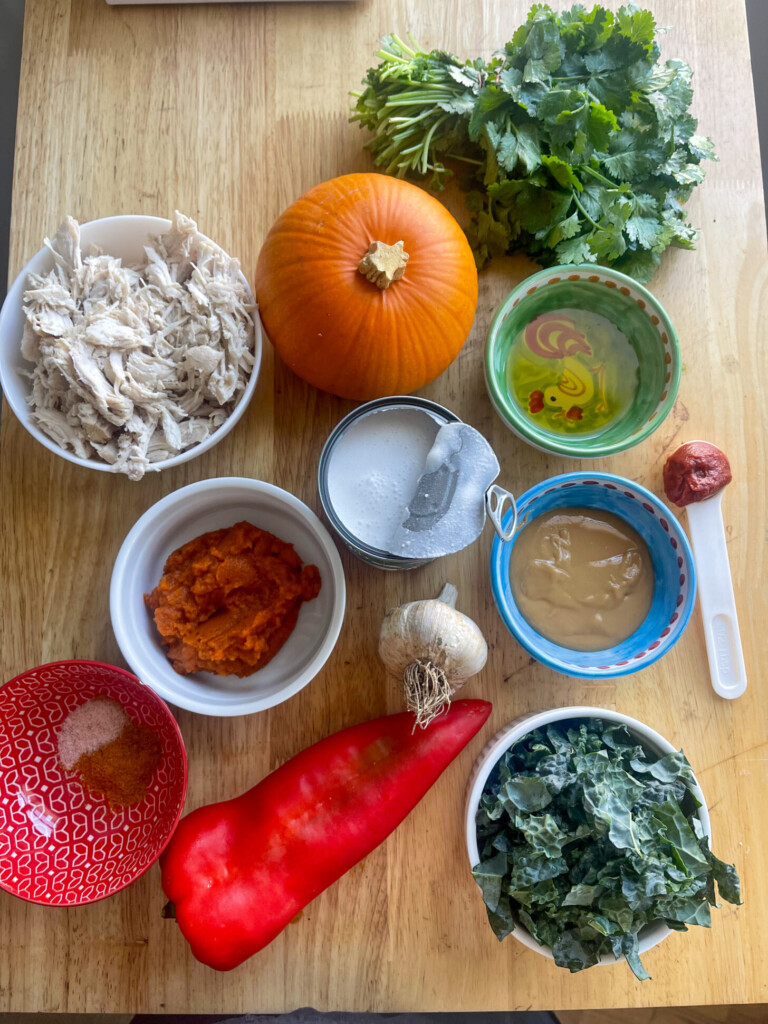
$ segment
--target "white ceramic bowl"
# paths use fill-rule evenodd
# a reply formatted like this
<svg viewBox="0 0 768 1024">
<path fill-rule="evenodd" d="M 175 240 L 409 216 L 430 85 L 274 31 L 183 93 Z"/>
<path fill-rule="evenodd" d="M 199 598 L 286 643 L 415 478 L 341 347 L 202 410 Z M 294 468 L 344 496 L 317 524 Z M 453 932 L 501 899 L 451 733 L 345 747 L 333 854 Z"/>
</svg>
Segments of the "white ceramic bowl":
<svg viewBox="0 0 768 1024">
<path fill-rule="evenodd" d="M 662 756 L 678 749 L 656 732 L 639 721 L 613 710 L 584 706 L 573 706 L 526 714 L 516 719 L 498 733 L 485 747 L 474 766 L 469 782 L 465 810 L 466 842 L 471 868 L 479 863 L 480 857 L 477 840 L 475 819 L 481 796 L 491 772 L 504 753 L 529 733 L 545 725 L 573 719 L 594 718 L 626 726 L 632 735 L 647 749 Z M 672 932 L 662 920 L 645 925 L 639 933 L 639 954 L 644 954 L 654 947 Z M 540 945 L 524 927 L 517 925 L 511 935 L 528 948 L 553 960 L 551 947 Z M 697 782 L 691 789 L 701 805 L 697 812 L 706 836 L 711 837 L 710 819 L 703 794 Z M 614 964 L 618 962 L 611 955 L 603 955 L 599 964 Z"/>
<path fill-rule="evenodd" d="M 26 399 L 31 390 L 29 379 L 19 371 L 31 368 L 31 364 L 21 357 L 20 346 L 24 325 L 23 298 L 29 273 L 44 274 L 53 268 L 53 258 L 48 248 L 44 247 L 33 256 L 14 281 L 0 311 L 0 386 L 7 402 L 20 422 L 30 434 L 50 451 L 77 465 L 103 471 L 111 471 L 109 464 L 98 458 L 81 458 L 62 448 L 36 426 L 31 417 Z M 138 215 L 121 215 L 94 220 L 80 225 L 81 246 L 96 244 L 104 251 L 128 263 L 140 261 L 148 236 L 168 231 L 172 221 L 162 218 Z M 241 398 L 226 421 L 206 440 L 154 466 L 153 471 L 177 466 L 209 450 L 229 433 L 244 413 L 254 393 L 259 374 L 262 352 L 262 332 L 258 313 L 254 310 L 254 367 Z M 241 273 L 241 278 L 247 288 L 251 301 L 255 301 L 248 280 Z"/>
<path fill-rule="evenodd" d="M 194 712 L 216 716 L 235 716 L 264 710 L 283 702 L 307 685 L 323 666 L 334 648 L 342 625 L 345 606 L 345 581 L 341 561 L 333 540 L 316 515 L 296 497 L 270 483 L 235 477 L 204 480 L 178 489 L 151 507 L 136 523 L 123 542 L 114 565 L 110 589 L 110 612 L 113 629 L 122 654 L 137 676 L 168 702 Z M 318 597 L 301 605 L 296 627 L 277 655 L 262 669 L 243 679 L 200 672 L 185 677 L 175 672 L 167 657 L 150 611 L 142 598 L 159 583 L 167 556 L 183 544 L 209 531 L 229 527 L 244 519 L 290 543 L 304 563 L 317 565 L 322 583 Z"/>
</svg>

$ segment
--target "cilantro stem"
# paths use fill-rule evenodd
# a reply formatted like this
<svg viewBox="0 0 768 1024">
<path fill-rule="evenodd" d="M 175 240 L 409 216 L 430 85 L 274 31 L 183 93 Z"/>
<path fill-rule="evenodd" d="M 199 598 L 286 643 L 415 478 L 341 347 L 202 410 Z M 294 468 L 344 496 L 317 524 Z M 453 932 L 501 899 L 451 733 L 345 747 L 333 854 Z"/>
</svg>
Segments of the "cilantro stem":
<svg viewBox="0 0 768 1024">
<path fill-rule="evenodd" d="M 572 189 L 571 192 L 573 200 L 584 218 L 597 230 L 601 230 L 600 225 L 596 223 L 588 213 L 582 204 L 579 200 L 575 189 Z"/>
<path fill-rule="evenodd" d="M 376 53 L 377 57 L 388 63 L 397 62 L 397 63 L 406 64 L 411 62 L 412 57 L 408 56 L 405 56 L 387 51 L 381 50 Z"/>
<path fill-rule="evenodd" d="M 407 54 L 412 59 L 417 56 L 417 51 L 410 48 L 404 42 L 397 34 L 392 34 L 391 39 L 402 52 Z M 381 53 L 395 56 L 387 51 L 382 50 Z M 412 43 L 413 39 L 411 39 Z"/>
<path fill-rule="evenodd" d="M 396 115 L 390 116 L 387 120 L 389 124 L 404 124 L 413 125 L 434 113 L 440 108 L 437 107 L 428 107 L 420 114 L 416 116 L 412 116 Z"/>
<path fill-rule="evenodd" d="M 609 187 L 613 191 L 618 191 L 617 184 L 598 172 L 588 165 L 584 164 L 579 169 Z"/>
<path fill-rule="evenodd" d="M 432 102 L 437 103 L 441 101 L 449 102 L 455 99 L 454 94 L 447 90 L 443 86 L 433 85 L 424 86 L 424 92 L 430 92 L 426 97 L 422 91 L 405 92 L 398 94 L 397 98 L 388 99 L 383 105 L 384 109 L 395 107 L 407 106 L 421 104 L 428 102 Z"/>
<path fill-rule="evenodd" d="M 428 165 L 429 149 L 433 135 L 438 127 L 450 116 L 446 113 L 434 123 L 426 135 L 423 146 L 422 169 L 422 173 L 426 173 Z"/>
<path fill-rule="evenodd" d="M 484 166 L 486 161 L 471 158 L 452 153 L 450 151 L 445 153 L 445 157 L 478 166 Z"/>
</svg>

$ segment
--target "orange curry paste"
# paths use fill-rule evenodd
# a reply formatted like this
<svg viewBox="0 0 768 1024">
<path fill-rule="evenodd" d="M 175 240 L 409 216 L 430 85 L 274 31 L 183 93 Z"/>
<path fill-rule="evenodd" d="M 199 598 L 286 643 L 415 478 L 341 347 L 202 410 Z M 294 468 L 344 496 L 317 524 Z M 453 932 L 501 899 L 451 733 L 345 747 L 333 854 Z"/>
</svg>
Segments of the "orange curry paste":
<svg viewBox="0 0 768 1024">
<path fill-rule="evenodd" d="M 292 545 L 244 521 L 229 528 L 206 533 L 177 549 L 167 560 L 159 585 L 144 600 L 152 612 L 171 663 L 178 673 L 187 674 L 202 670 L 221 675 L 246 676 L 263 667 L 282 647 L 296 624 L 301 603 L 316 598 L 322 584 L 317 566 L 302 564 Z"/>
</svg>

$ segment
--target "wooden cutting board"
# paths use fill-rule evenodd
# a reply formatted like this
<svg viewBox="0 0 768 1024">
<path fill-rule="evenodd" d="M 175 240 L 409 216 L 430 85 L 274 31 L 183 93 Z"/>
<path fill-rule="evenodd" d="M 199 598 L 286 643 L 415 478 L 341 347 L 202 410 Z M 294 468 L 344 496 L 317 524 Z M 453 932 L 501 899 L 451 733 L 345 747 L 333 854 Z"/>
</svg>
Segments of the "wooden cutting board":
<svg viewBox="0 0 768 1024">
<path fill-rule="evenodd" d="M 766 476 L 768 277 L 764 212 L 744 6 L 740 0 L 654 0 L 666 55 L 687 59 L 695 68 L 695 111 L 721 156 L 690 204 L 692 221 L 703 229 L 697 252 L 668 252 L 651 286 L 678 327 L 685 362 L 679 401 L 659 432 L 633 452 L 597 464 L 660 491 L 663 457 L 683 439 L 709 437 L 729 453 L 735 474 L 723 504 L 750 682 L 746 697 L 729 704 L 711 693 L 701 627 L 696 617 L 679 645 L 652 669 L 616 682 L 586 683 L 556 675 L 531 661 L 506 632 L 493 608 L 488 579 L 490 529 L 473 548 L 402 576 L 376 571 L 344 553 L 349 607 L 340 643 L 320 677 L 287 704 L 263 714 L 229 721 L 178 714 L 191 761 L 188 807 L 237 794 L 296 752 L 332 731 L 399 707 L 399 698 L 376 657 L 376 636 L 385 608 L 434 593 L 446 578 L 458 584 L 461 607 L 481 624 L 492 648 L 488 667 L 465 691 L 494 700 L 493 720 L 388 841 L 316 901 L 267 950 L 228 976 L 194 962 L 175 924 L 160 917 L 164 901 L 157 866 L 131 888 L 101 904 L 74 910 L 45 910 L 0 893 L 0 1010 L 189 1012 L 280 1011 L 304 1005 L 349 1010 L 506 1010 L 766 1001 L 768 938 L 767 722 L 762 661 L 766 631 Z M 359 127 L 348 124 L 349 90 L 356 88 L 384 32 L 411 30 L 424 45 L 484 56 L 509 39 L 527 12 L 526 0 L 378 0 L 364 3 L 114 8 L 98 0 L 27 0 L 17 136 L 10 263 L 13 276 L 67 212 L 84 221 L 109 214 L 187 212 L 251 272 L 266 231 L 281 210 L 314 182 L 370 166 Z M 491 734 L 523 711 L 571 703 L 615 707 L 644 721 L 687 751 L 707 795 L 717 853 L 739 865 L 747 903 L 715 913 L 712 929 L 673 935 L 645 958 L 654 981 L 638 984 L 624 964 L 571 976 L 512 940 L 497 944 L 467 866 L 462 825 L 464 790 L 473 761 Z M 107 596 L 112 563 L 126 531 L 155 500 L 190 481 L 232 473 L 257 477 L 287 488 L 318 510 L 315 472 L 323 440 L 353 404 L 313 391 L 278 363 L 268 346 L 256 397 L 239 426 L 208 455 L 138 483 L 74 467 L 40 447 L 4 409 L 0 437 L 0 680 L 49 660 L 81 656 L 122 663 L 109 624 Z M 482 368 L 484 336 L 495 306 L 533 266 L 520 258 L 495 261 L 481 276 L 479 308 L 471 338 L 452 367 L 424 391 L 487 435 L 503 464 L 500 482 L 516 492 L 577 464 L 535 452 L 505 430 L 486 397 Z"/>
</svg>

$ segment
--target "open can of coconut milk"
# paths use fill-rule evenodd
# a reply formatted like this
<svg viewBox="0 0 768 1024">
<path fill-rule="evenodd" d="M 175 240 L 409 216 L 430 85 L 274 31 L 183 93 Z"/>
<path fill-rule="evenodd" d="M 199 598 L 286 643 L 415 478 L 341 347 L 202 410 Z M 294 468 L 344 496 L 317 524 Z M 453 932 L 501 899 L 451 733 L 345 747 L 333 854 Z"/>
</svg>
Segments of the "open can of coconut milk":
<svg viewBox="0 0 768 1024">
<path fill-rule="evenodd" d="M 486 440 L 449 410 L 427 399 L 410 396 L 394 396 L 365 403 L 341 420 L 327 440 L 320 457 L 318 476 L 320 500 L 331 525 L 351 551 L 365 562 L 387 570 L 404 570 L 426 565 L 436 557 L 464 548 L 480 534 L 487 514 L 499 535 L 508 540 L 514 529 L 515 514 L 505 530 L 501 522 L 510 507 L 515 508 L 513 495 L 492 483 L 499 471 L 498 461 Z"/>
</svg>

